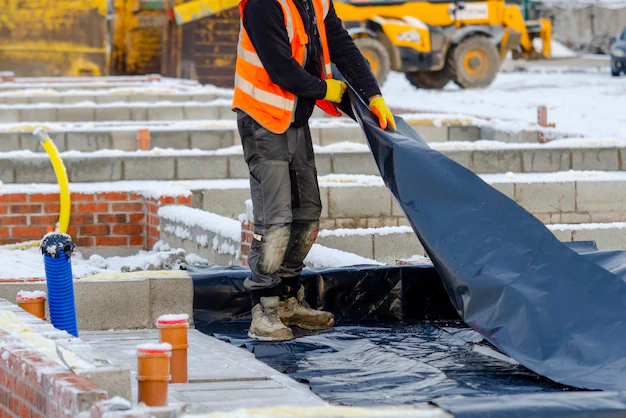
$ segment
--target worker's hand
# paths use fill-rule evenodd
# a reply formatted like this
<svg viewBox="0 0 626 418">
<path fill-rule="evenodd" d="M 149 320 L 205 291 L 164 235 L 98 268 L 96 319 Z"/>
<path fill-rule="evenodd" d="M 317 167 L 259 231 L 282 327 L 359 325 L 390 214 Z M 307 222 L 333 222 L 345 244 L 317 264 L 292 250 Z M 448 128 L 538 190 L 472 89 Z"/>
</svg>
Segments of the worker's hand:
<svg viewBox="0 0 626 418">
<path fill-rule="evenodd" d="M 341 81 L 332 79 L 327 79 L 329 80 L 325 80 L 327 88 L 326 97 L 325 95 L 324 100 L 329 101 L 335 103 L 341 103 L 343 95 L 347 88 L 347 84 Z"/>
<path fill-rule="evenodd" d="M 383 98 L 379 96 L 371 100 L 370 104 L 370 108 L 373 113 L 378 117 L 379 121 L 379 125 L 382 129 L 386 129 L 389 124 L 395 132 L 396 126 L 395 120 L 393 115 L 387 106 Z"/>
</svg>

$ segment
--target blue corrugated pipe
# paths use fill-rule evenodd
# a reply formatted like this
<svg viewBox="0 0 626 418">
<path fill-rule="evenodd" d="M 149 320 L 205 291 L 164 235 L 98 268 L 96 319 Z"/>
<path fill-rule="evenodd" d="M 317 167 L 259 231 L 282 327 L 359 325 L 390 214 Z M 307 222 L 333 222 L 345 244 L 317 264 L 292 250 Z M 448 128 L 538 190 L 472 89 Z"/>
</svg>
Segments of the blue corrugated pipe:
<svg viewBox="0 0 626 418">
<path fill-rule="evenodd" d="M 58 329 L 63 330 L 78 338 L 78 331 L 76 313 L 72 270 L 70 257 L 76 245 L 71 241 L 70 236 L 66 234 L 52 233 L 45 236 L 41 243 L 41 247 L 44 257 L 50 317 L 53 326 Z"/>
</svg>

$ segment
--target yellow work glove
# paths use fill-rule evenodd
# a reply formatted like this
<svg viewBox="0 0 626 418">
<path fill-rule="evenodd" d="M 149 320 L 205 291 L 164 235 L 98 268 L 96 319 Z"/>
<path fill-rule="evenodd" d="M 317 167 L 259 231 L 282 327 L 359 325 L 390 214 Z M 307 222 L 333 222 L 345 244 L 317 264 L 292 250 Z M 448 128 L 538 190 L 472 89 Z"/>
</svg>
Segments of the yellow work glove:
<svg viewBox="0 0 626 418">
<path fill-rule="evenodd" d="M 332 79 L 327 79 L 329 80 L 325 80 L 327 88 L 326 97 L 325 95 L 324 100 L 329 101 L 335 103 L 341 103 L 343 95 L 347 88 L 347 84 L 341 81 Z"/>
<path fill-rule="evenodd" d="M 396 126 L 395 120 L 393 115 L 387 106 L 383 98 L 381 97 L 377 97 L 370 102 L 370 108 L 373 113 L 378 117 L 379 121 L 379 125 L 382 129 L 386 129 L 389 124 L 395 132 Z"/>
</svg>

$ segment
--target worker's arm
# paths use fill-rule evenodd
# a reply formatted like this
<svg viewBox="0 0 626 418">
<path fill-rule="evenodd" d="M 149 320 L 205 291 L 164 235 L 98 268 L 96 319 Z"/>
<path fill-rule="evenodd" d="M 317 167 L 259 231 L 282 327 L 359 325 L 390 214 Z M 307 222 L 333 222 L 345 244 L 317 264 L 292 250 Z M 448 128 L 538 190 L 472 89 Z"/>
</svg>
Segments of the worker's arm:
<svg viewBox="0 0 626 418">
<path fill-rule="evenodd" d="M 350 36 L 343 26 L 341 21 L 336 14 L 333 3 L 331 2 L 330 9 L 325 20 L 326 29 L 330 53 L 331 62 L 335 64 L 351 86 L 353 86 L 368 102 L 381 93 L 376 80 L 369 66 Z"/>
<path fill-rule="evenodd" d="M 326 94 L 326 83 L 310 74 L 292 57 L 292 51 L 284 21 L 284 14 L 279 2 L 275 0 L 249 0 L 246 4 L 244 12 L 244 26 L 258 55 L 273 83 L 298 96 L 318 100 L 323 99 Z"/>
</svg>

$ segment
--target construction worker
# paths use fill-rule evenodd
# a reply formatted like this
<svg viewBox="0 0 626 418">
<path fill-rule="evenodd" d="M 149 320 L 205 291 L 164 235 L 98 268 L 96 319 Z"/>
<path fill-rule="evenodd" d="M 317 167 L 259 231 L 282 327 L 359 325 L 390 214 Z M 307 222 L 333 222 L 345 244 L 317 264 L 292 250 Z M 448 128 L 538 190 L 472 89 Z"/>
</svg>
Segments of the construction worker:
<svg viewBox="0 0 626 418">
<path fill-rule="evenodd" d="M 370 105 L 371 110 L 376 114 L 383 129 L 389 125 L 395 129 L 395 122 L 381 95 L 375 77 L 336 14 L 331 0 L 241 0 L 239 7 L 242 21 L 237 60 L 233 106 L 237 111 L 237 123 L 244 150 L 244 156 L 249 168 L 255 227 L 253 240 L 248 258 L 252 276 L 243 283 L 251 292 L 253 308 L 249 337 L 270 342 L 294 338 L 290 325 L 313 331 L 327 329 L 335 325 L 332 313 L 312 309 L 304 302 L 300 287 L 300 274 L 304 266 L 303 262 L 317 237 L 322 206 L 308 121 L 316 105 L 331 115 L 340 116 L 334 103 L 340 103 L 347 87 L 345 83 L 331 78 L 331 62 L 335 64 L 346 79 Z"/>
</svg>

